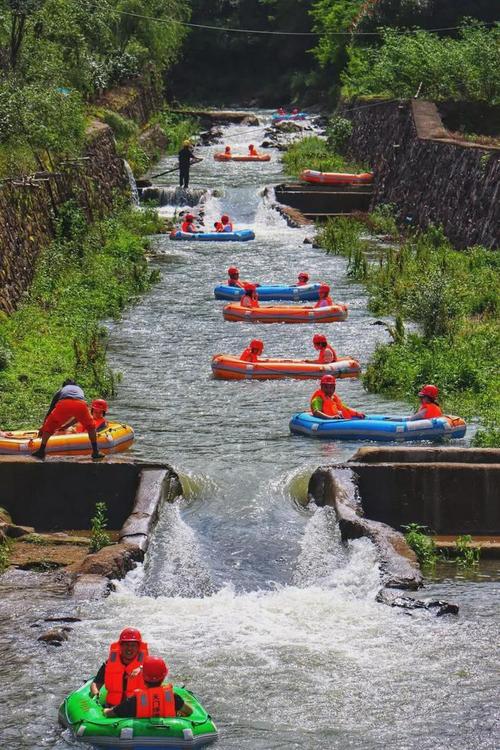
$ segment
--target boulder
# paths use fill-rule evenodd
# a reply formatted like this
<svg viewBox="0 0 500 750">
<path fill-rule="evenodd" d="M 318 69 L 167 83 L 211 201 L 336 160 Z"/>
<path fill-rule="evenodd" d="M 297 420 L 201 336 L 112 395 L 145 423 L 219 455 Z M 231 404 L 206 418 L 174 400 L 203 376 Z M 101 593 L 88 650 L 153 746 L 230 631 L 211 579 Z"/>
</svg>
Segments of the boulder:
<svg viewBox="0 0 500 750">
<path fill-rule="evenodd" d="M 55 628 L 44 633 L 37 638 L 38 641 L 47 643 L 52 645 L 59 646 L 64 642 L 68 640 L 68 635 L 65 629 L 59 628 Z"/>
<path fill-rule="evenodd" d="M 0 523 L 0 532 L 3 532 L 4 535 L 11 538 L 18 538 L 26 535 L 31 534 L 35 531 L 33 527 L 22 526 L 11 523 Z"/>
<path fill-rule="evenodd" d="M 128 571 L 132 569 L 136 563 L 143 560 L 144 554 L 142 550 L 137 546 L 125 543 L 120 543 L 104 547 L 98 553 L 90 554 L 81 563 L 73 568 L 73 572 L 77 574 L 96 575 L 111 579 L 124 577 Z"/>
<path fill-rule="evenodd" d="M 440 600 L 422 599 L 416 599 L 397 592 L 391 592 L 384 589 L 379 592 L 375 601 L 394 607 L 399 607 L 408 610 L 424 609 L 437 616 L 441 616 L 447 614 L 457 615 L 459 611 L 458 605 Z"/>
</svg>

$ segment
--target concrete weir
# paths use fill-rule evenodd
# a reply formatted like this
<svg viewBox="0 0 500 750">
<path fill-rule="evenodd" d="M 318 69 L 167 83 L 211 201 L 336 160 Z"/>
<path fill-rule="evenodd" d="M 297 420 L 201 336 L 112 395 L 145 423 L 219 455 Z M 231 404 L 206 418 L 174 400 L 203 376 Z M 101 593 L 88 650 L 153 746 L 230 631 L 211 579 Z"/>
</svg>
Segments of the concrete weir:
<svg viewBox="0 0 500 750">
<path fill-rule="evenodd" d="M 105 594 L 110 589 L 110 580 L 122 577 L 138 562 L 143 560 L 162 501 L 171 501 L 182 493 L 179 477 L 169 465 L 141 463 L 124 457 L 113 457 L 101 463 L 63 459 L 51 459 L 41 463 L 27 457 L 0 457 L 0 503 L 20 527 L 33 527 L 38 532 L 59 532 L 65 530 L 88 530 L 95 511 L 95 503 L 102 501 L 106 503 L 109 530 L 116 533 L 117 542 L 103 548 L 98 553 L 88 554 L 80 563 L 67 567 L 69 590 L 76 596 L 88 597 Z"/>
<path fill-rule="evenodd" d="M 376 544 L 379 550 L 385 586 L 415 589 L 422 584 L 422 577 L 414 553 L 409 548 L 400 532 L 405 525 L 415 523 L 428 527 L 432 532 L 442 535 L 500 536 L 500 450 L 463 448 L 363 447 L 346 463 L 318 468 L 311 476 L 309 484 L 309 497 L 320 505 L 331 505 L 336 511 L 343 540 L 367 536 Z M 357 497 L 350 495 L 344 489 L 341 476 L 348 469 L 357 489 Z"/>
</svg>

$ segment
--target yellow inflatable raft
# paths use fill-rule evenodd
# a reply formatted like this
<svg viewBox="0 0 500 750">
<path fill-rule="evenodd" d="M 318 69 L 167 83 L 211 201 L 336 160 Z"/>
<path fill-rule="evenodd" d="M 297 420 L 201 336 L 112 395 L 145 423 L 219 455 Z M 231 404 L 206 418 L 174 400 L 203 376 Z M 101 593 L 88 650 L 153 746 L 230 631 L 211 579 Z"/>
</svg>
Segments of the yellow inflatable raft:
<svg viewBox="0 0 500 750">
<path fill-rule="evenodd" d="M 131 445 L 134 439 L 134 430 L 129 426 L 114 422 L 109 422 L 107 428 L 97 433 L 97 441 L 99 450 L 105 454 L 117 453 L 127 450 Z M 84 433 L 55 434 L 49 439 L 46 449 L 46 455 L 91 455 L 91 447 L 88 435 L 85 431 Z M 40 447 L 40 439 L 35 431 L 12 431 L 0 436 L 0 454 L 20 455 L 29 455 Z"/>
</svg>

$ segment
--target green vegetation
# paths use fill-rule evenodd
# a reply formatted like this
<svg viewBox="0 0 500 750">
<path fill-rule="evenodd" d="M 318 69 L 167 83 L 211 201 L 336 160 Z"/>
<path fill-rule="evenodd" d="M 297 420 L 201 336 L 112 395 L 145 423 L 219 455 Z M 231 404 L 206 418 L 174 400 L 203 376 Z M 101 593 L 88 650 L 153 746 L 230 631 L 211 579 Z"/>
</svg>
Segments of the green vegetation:
<svg viewBox="0 0 500 750">
<path fill-rule="evenodd" d="M 384 29 L 379 47 L 365 47 L 351 46 L 349 63 L 342 77 L 344 86 L 343 92 L 346 97 L 372 96 L 408 98 L 414 96 L 419 86 L 422 98 L 437 100 L 459 100 L 476 101 L 495 104 L 500 102 L 500 67 L 498 63 L 498 53 L 500 42 L 500 23 L 491 28 L 470 20 L 461 27 L 459 38 L 443 37 L 421 30 L 405 35 L 394 29 Z"/>
<path fill-rule="evenodd" d="M 408 236 L 398 248 L 373 246 L 363 233 L 377 227 L 392 231 L 394 222 L 388 209 L 382 209 L 365 221 L 347 218 L 331 219 L 319 233 L 319 243 L 330 252 L 343 255 L 349 259 L 348 275 L 366 284 L 369 294 L 369 307 L 376 315 L 393 314 L 397 325 L 388 327 L 393 339 L 391 344 L 378 346 L 371 359 L 364 380 L 368 390 L 415 402 L 417 390 L 424 384 L 430 382 L 439 385 L 445 412 L 467 418 L 480 417 L 482 427 L 475 437 L 475 444 L 492 447 L 500 445 L 500 380 L 497 363 L 500 359 L 500 260 L 495 252 L 477 246 L 464 251 L 455 251 L 439 229 L 431 227 L 427 231 Z M 420 332 L 405 333 L 403 319 L 413 320 L 420 325 Z"/>
<path fill-rule="evenodd" d="M 474 547 L 471 545 L 472 539 L 471 535 L 462 535 L 457 537 L 455 544 L 456 562 L 459 567 L 476 567 L 479 563 L 481 551 L 479 547 Z"/>
<path fill-rule="evenodd" d="M 104 547 L 109 545 L 112 542 L 110 536 L 106 530 L 107 526 L 107 506 L 105 502 L 96 502 L 94 515 L 91 519 L 91 534 L 89 546 L 89 552 L 93 553 L 97 552 Z"/>
<path fill-rule="evenodd" d="M 3 344 L 6 366 L 0 370 L 0 424 L 6 428 L 34 427 L 40 424 L 53 394 L 67 377 L 73 377 L 85 387 L 88 397 L 112 395 L 114 388 L 114 377 L 105 360 L 107 334 L 99 321 L 105 318 L 118 318 L 126 303 L 149 288 L 154 279 L 147 265 L 145 254 L 148 243 L 143 236 L 159 230 L 158 219 L 153 211 L 134 212 L 127 208 L 117 211 L 116 216 L 89 226 L 81 210 L 71 201 L 61 208 L 57 223 L 57 237 L 47 250 L 41 253 L 31 289 L 17 311 L 9 317 L 3 315 L 0 321 L 0 340 Z"/>
<path fill-rule="evenodd" d="M 298 177 L 304 169 L 310 169 L 328 172 L 344 172 L 363 171 L 366 169 L 361 165 L 351 161 L 347 161 L 344 157 L 339 154 L 332 152 L 326 141 L 316 136 L 310 136 L 295 143 L 284 153 L 283 160 L 285 167 L 285 171 L 292 176 Z"/>
<path fill-rule="evenodd" d="M 54 169 L 60 160 L 79 153 L 83 142 L 86 109 L 85 102 L 94 99 L 107 89 L 142 75 L 155 80 L 176 60 L 186 34 L 186 29 L 170 19 L 188 20 L 189 12 L 188 0 L 168 0 L 159 4 L 154 0 L 138 0 L 131 5 L 114 0 L 106 0 L 96 3 L 91 0 L 0 0 L 0 177 L 13 177 L 36 170 Z M 169 20 L 163 23 L 149 19 L 148 15 Z"/>
<path fill-rule="evenodd" d="M 0 574 L 2 574 L 9 565 L 9 560 L 12 549 L 12 542 L 7 539 L 4 541 L 0 541 Z"/>
<path fill-rule="evenodd" d="M 415 523 L 405 526 L 405 538 L 407 543 L 415 553 L 419 562 L 422 566 L 427 568 L 434 567 L 439 557 L 435 544 L 431 536 L 425 533 L 425 528 Z"/>
</svg>

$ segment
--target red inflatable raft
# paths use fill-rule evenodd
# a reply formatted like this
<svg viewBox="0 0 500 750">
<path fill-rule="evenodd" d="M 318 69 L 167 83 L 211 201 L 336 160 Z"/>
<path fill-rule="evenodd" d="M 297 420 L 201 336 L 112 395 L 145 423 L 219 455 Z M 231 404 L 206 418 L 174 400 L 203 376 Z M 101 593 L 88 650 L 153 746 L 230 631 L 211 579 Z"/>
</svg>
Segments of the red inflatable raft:
<svg viewBox="0 0 500 750">
<path fill-rule="evenodd" d="M 370 184 L 373 180 L 373 173 L 362 173 L 358 174 L 340 173 L 329 173 L 306 169 L 301 173 L 300 178 L 304 181 L 314 184 Z"/>
</svg>

